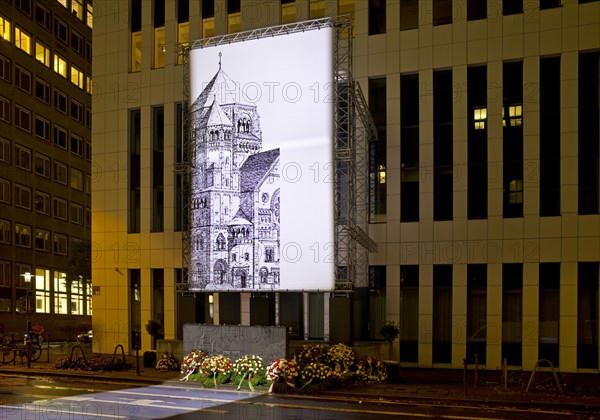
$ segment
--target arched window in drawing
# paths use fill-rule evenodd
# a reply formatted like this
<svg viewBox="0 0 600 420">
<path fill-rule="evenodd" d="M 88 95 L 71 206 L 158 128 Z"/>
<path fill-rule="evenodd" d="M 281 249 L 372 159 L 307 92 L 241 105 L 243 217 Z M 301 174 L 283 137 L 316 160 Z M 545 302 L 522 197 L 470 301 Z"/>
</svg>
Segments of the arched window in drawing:
<svg viewBox="0 0 600 420">
<path fill-rule="evenodd" d="M 225 248 L 225 239 L 222 233 L 220 233 L 217 238 L 216 242 L 217 248 L 217 250 L 224 250 Z"/>
<path fill-rule="evenodd" d="M 251 119 L 248 115 L 243 115 L 243 116 L 239 118 L 237 124 L 237 128 L 238 132 L 243 132 L 247 133 L 250 132 L 251 126 Z"/>
<path fill-rule="evenodd" d="M 268 269 L 265 267 L 261 267 L 260 272 L 259 270 L 259 275 L 261 283 L 266 283 L 267 281 L 268 273 Z"/>
<path fill-rule="evenodd" d="M 226 273 L 227 267 L 224 261 L 222 260 L 218 260 L 215 262 L 214 269 L 214 283 L 218 284 L 222 284 L 225 282 L 226 278 Z"/>
<path fill-rule="evenodd" d="M 246 288 L 247 286 L 247 273 L 245 270 L 241 269 L 237 269 L 236 271 L 235 269 L 235 284 L 242 288 Z"/>
</svg>

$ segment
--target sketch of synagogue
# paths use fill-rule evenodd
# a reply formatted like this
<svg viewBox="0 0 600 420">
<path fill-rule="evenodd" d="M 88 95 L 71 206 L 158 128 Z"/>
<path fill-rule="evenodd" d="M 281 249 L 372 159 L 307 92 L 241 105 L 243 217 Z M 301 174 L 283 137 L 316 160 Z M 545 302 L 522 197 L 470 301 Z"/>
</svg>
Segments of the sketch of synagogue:
<svg viewBox="0 0 600 420">
<path fill-rule="evenodd" d="M 219 69 L 190 108 L 194 152 L 193 156 L 194 162 L 191 181 L 190 290 L 272 290 L 280 287 L 280 194 L 279 149 L 262 151 L 262 134 L 260 126 L 260 118 L 255 105 L 243 103 L 238 85 L 224 72 L 219 61 Z"/>
</svg>

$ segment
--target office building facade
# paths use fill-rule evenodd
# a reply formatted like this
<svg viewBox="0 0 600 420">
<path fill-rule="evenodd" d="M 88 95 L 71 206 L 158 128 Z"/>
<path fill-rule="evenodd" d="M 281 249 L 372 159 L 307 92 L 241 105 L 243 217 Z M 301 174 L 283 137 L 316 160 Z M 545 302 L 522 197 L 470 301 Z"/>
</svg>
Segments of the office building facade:
<svg viewBox="0 0 600 420">
<path fill-rule="evenodd" d="M 74 340 L 76 335 L 91 328 L 90 242 L 91 238 L 91 117 L 93 4 L 91 0 L 5 0 L 0 3 L 0 150 L 0 322 L 3 332 L 21 334 L 30 323 L 38 331 L 44 331 L 53 340 Z"/>
<path fill-rule="evenodd" d="M 93 235 L 94 326 L 100 337 L 93 349 L 110 353 L 117 343 L 151 348 L 152 342 L 142 326 L 152 318 L 161 321 L 165 340 L 180 340 L 184 323 L 287 325 L 291 339 L 328 341 L 337 321 L 330 313 L 330 293 L 197 293 L 185 292 L 182 180 L 185 61 L 176 45 L 207 37 L 323 17 L 348 14 L 353 22 L 353 77 L 362 87 L 379 137 L 370 144 L 369 236 L 379 245 L 369 256 L 368 279 L 354 284 L 351 300 L 351 339 L 354 344 L 381 342 L 379 328 L 391 320 L 401 327 L 392 356 L 404 366 L 460 368 L 465 358 L 493 370 L 504 365 L 531 370 L 539 359 L 548 359 L 563 372 L 598 371 L 598 293 L 600 258 L 600 183 L 598 168 L 600 149 L 600 1 L 573 0 L 530 2 L 517 1 L 295 0 L 227 0 L 203 1 L 134 0 L 123 2 L 96 1 L 102 16 L 94 24 L 94 123 L 92 227 Z"/>
</svg>

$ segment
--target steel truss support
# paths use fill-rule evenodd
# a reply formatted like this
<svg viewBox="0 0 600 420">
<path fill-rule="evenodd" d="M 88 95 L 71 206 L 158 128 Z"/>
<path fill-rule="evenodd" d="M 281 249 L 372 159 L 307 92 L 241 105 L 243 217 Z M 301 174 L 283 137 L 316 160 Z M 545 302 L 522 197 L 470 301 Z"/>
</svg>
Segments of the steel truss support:
<svg viewBox="0 0 600 420">
<path fill-rule="evenodd" d="M 377 245 L 367 234 L 369 215 L 369 142 L 378 136 L 359 84 L 352 79 L 352 25 L 349 17 L 341 16 L 312 20 L 218 36 L 194 41 L 190 43 L 179 44 L 178 55 L 182 57 L 183 69 L 183 123 L 182 136 L 183 160 L 175 168 L 176 174 L 182 177 L 182 252 L 183 276 L 175 286 L 176 292 L 188 291 L 189 281 L 188 276 L 190 257 L 190 215 L 191 177 L 193 170 L 195 140 L 189 129 L 192 116 L 189 109 L 190 78 L 189 65 L 189 54 L 191 49 L 215 46 L 248 40 L 332 27 L 336 32 L 334 43 L 334 78 L 335 104 L 334 109 L 335 173 L 335 256 L 336 272 L 334 296 L 349 296 L 355 286 L 368 286 L 368 253 L 376 251 Z"/>
</svg>

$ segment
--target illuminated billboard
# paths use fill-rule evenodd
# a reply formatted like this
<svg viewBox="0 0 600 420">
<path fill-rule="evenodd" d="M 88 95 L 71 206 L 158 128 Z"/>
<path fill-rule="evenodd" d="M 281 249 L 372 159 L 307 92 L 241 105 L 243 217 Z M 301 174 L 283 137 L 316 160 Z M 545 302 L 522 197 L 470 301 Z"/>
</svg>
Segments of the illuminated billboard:
<svg viewBox="0 0 600 420">
<path fill-rule="evenodd" d="M 189 49 L 189 126 L 193 149 L 190 201 L 190 250 L 189 289 L 200 291 L 243 291 L 332 290 L 334 286 L 334 197 L 333 120 L 333 63 L 332 48 L 334 33 L 328 26 L 313 30 L 252 39 Z"/>
</svg>

